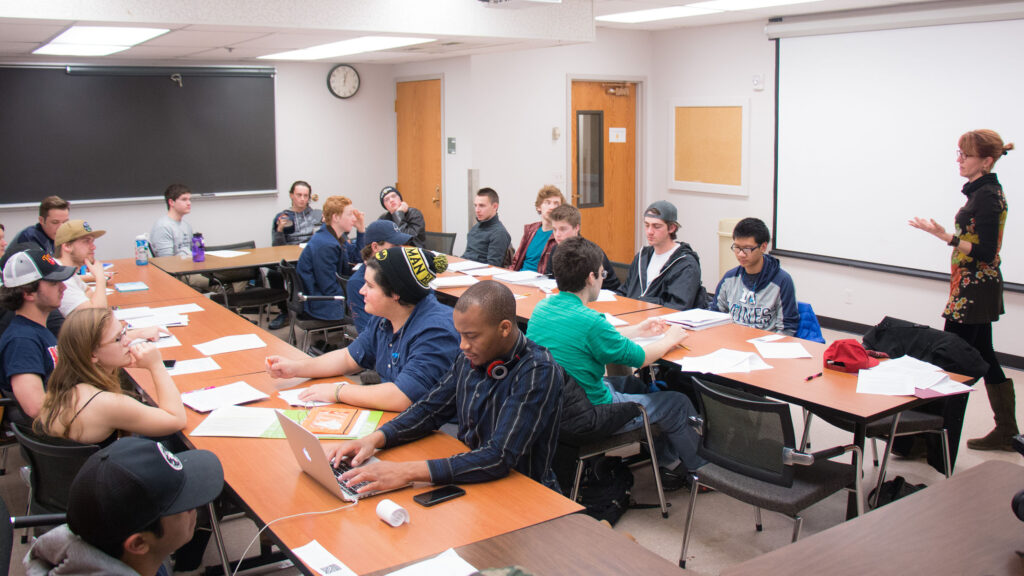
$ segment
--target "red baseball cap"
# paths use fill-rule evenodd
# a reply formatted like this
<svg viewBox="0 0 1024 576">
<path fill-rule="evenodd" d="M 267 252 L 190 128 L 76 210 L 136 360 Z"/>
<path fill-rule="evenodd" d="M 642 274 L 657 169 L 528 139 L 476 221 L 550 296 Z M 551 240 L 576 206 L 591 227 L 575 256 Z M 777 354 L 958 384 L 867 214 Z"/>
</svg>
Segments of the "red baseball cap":
<svg viewBox="0 0 1024 576">
<path fill-rule="evenodd" d="M 856 373 L 860 370 L 873 367 L 879 364 L 878 359 L 869 356 L 861 343 L 854 339 L 844 339 L 833 342 L 824 353 L 824 367 L 835 370 L 850 373 Z"/>
</svg>

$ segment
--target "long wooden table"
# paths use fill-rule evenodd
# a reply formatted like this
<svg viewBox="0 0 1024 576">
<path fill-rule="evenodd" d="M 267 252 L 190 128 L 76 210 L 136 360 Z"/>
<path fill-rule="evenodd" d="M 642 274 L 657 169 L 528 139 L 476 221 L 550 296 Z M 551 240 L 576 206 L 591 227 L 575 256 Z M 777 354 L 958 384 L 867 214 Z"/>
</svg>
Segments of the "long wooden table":
<svg viewBox="0 0 1024 576">
<path fill-rule="evenodd" d="M 802 574 L 828 574 L 832 576 L 860 576 L 866 574 L 956 574 L 1017 575 L 1024 573 L 1024 562 L 1016 552 L 1024 549 L 1024 524 L 1013 515 L 1010 505 L 1011 498 L 1024 487 L 1024 467 L 1001 461 L 987 461 L 860 517 L 724 570 L 723 576 L 764 576 Z"/>
<path fill-rule="evenodd" d="M 455 550 L 462 558 L 480 570 L 515 565 L 521 566 L 531 573 L 546 576 L 573 576 L 584 574 L 591 576 L 619 576 L 623 574 L 638 574 L 648 576 L 679 576 L 685 573 L 674 564 L 660 557 L 618 532 L 586 515 L 576 514 L 562 517 L 486 540 L 460 547 Z M 392 570 L 374 572 L 371 576 L 384 576 Z"/>
<path fill-rule="evenodd" d="M 204 262 L 193 262 L 191 258 L 175 256 L 154 257 L 150 260 L 151 264 L 174 276 L 216 272 L 235 269 L 250 268 L 278 264 L 282 259 L 291 262 L 297 261 L 302 249 L 299 245 L 277 246 L 238 250 L 247 253 L 240 256 L 227 258 L 206 254 Z"/>
<path fill-rule="evenodd" d="M 414 503 L 411 496 L 428 488 L 408 488 L 385 495 L 409 511 L 413 522 L 394 529 L 377 519 L 374 508 L 382 497 L 369 498 L 357 506 L 335 513 L 294 518 L 272 525 L 269 530 L 285 552 L 316 540 L 357 573 L 379 570 L 530 526 L 581 510 L 579 505 L 515 471 L 503 480 L 465 486 L 467 496 L 428 510 Z M 170 329 L 183 346 L 162 349 L 163 357 L 181 360 L 202 356 L 192 345 L 232 334 L 255 333 L 269 345 L 265 348 L 215 355 L 221 370 L 173 377 L 183 392 L 242 380 L 272 396 L 252 406 L 286 408 L 277 391 L 303 384 L 302 379 L 274 380 L 265 373 L 263 359 L 270 353 L 298 357 L 304 354 L 178 282 L 163 285 L 168 276 L 154 267 L 134 267 L 125 272 L 126 280 L 143 280 L 152 287 L 147 302 L 136 296 L 131 305 L 157 305 L 195 302 L 205 310 L 190 314 L 189 326 Z M 189 409 L 185 438 L 191 446 L 216 452 L 224 467 L 227 485 L 261 523 L 295 514 L 331 510 L 344 504 L 301 471 L 284 439 L 189 437 L 189 433 L 206 417 Z M 382 460 L 419 460 L 445 457 L 467 450 L 459 440 L 437 432 L 422 440 L 381 452 Z M 148 372 L 132 369 L 130 373 L 144 391 L 152 385 Z M 112 294 L 111 304 L 127 307 L 126 296 L 146 293 Z M 134 260 L 118 261 L 117 267 L 134 266 Z M 311 573 L 310 569 L 293 556 L 296 565 Z M 341 377 L 318 380 L 336 383 Z"/>
</svg>

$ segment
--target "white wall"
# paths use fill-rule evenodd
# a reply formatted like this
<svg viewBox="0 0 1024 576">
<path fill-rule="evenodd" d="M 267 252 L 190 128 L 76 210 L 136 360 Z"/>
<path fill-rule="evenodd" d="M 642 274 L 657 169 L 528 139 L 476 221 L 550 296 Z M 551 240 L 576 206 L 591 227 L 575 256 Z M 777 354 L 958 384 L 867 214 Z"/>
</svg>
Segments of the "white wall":
<svg viewBox="0 0 1024 576">
<path fill-rule="evenodd" d="M 701 256 L 704 283 L 712 291 L 718 279 L 717 223 L 721 218 L 758 217 L 771 224 L 773 205 L 774 137 L 774 44 L 765 37 L 762 22 L 660 32 L 654 35 L 654 89 L 650 145 L 654 151 L 647 166 L 651 184 L 647 200 L 665 198 L 679 206 L 683 238 L 692 244 Z M 669 103 L 672 98 L 721 99 L 750 98 L 751 121 L 750 190 L 747 199 L 669 190 L 667 186 L 667 131 L 670 124 Z M 811 303 L 819 315 L 872 325 L 889 315 L 942 328 L 941 313 L 948 294 L 948 283 L 790 258 L 785 258 L 782 264 L 794 277 L 799 299 Z M 1024 357 L 1024 342 L 1016 336 L 1024 329 L 1024 294 L 1005 293 L 1007 313 L 995 326 L 996 350 Z M 821 222 L 821 242 L 857 242 L 857 238 L 838 238 L 828 233 L 829 218 L 843 217 L 840 209 L 834 213 L 806 215 Z M 763 92 L 752 91 L 751 81 L 753 74 L 764 74 L 767 83 Z M 865 234 L 883 234 L 866 223 L 862 229 Z M 947 249 L 937 242 L 933 249 L 946 253 Z M 1007 182 L 1008 193 L 1012 194 L 1014 184 Z"/>
<path fill-rule="evenodd" d="M 570 131 L 567 127 L 569 108 L 568 77 L 585 77 L 647 79 L 651 64 L 651 37 L 649 33 L 599 29 L 597 43 L 503 53 L 482 54 L 464 58 L 440 60 L 396 66 L 395 77 L 401 79 L 444 74 L 444 137 L 457 137 L 458 154 L 445 156 L 445 184 L 448 194 L 445 203 L 445 229 L 458 233 L 455 253 L 462 253 L 468 228 L 467 169 L 479 169 L 479 185 L 493 187 L 501 197 L 500 217 L 512 236 L 513 245 L 517 246 L 524 225 L 537 220 L 534 202 L 538 189 L 547 184 L 554 184 L 567 194 L 568 154 Z M 552 127 L 558 127 L 563 135 L 558 141 L 552 141 Z M 641 108 L 647 108 L 646 102 L 639 102 Z"/>
<path fill-rule="evenodd" d="M 275 114 L 276 122 L 278 196 L 194 199 L 192 213 L 188 218 L 195 231 L 203 233 L 208 245 L 254 239 L 258 247 L 270 245 L 270 222 L 277 211 L 289 205 L 287 192 L 291 182 L 298 179 L 307 180 L 320 197 L 319 207 L 328 195 L 341 194 L 351 198 L 373 220 L 382 212 L 378 199 L 378 190 L 396 179 L 392 67 L 388 65 L 360 65 L 361 87 L 356 96 L 348 100 L 340 100 L 330 95 L 325 84 L 330 64 L 285 63 L 277 65 Z M 107 230 L 107 234 L 97 241 L 99 258 L 106 259 L 129 257 L 133 254 L 134 238 L 138 233 L 148 232 L 154 220 L 166 211 L 161 200 L 148 203 L 115 203 L 100 205 L 72 205 L 72 218 L 86 219 L 94 228 Z M 23 228 L 37 222 L 37 209 L 0 209 L 0 220 L 6 227 L 9 241 Z M 54 194 L 73 201 L 74 190 L 53 190 Z M 38 198 L 22 198 L 22 202 L 36 202 Z M 152 195 L 162 195 L 163 190 L 154 190 Z"/>
</svg>

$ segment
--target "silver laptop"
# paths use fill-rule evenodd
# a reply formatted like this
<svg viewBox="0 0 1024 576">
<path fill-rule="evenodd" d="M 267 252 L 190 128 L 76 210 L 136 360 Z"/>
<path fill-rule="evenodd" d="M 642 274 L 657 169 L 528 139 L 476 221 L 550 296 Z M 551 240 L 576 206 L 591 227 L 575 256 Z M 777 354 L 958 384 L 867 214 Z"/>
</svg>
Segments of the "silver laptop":
<svg viewBox="0 0 1024 576">
<path fill-rule="evenodd" d="M 317 437 L 312 433 L 288 417 L 278 410 L 276 414 L 295 458 L 301 469 L 339 498 L 348 501 L 355 501 L 382 493 L 399 489 L 405 487 L 357 493 L 362 484 L 347 486 L 339 479 L 340 475 L 351 468 L 347 463 L 343 463 L 339 468 L 334 468 L 329 461 Z M 366 463 L 378 461 L 377 457 L 371 457 Z"/>
</svg>

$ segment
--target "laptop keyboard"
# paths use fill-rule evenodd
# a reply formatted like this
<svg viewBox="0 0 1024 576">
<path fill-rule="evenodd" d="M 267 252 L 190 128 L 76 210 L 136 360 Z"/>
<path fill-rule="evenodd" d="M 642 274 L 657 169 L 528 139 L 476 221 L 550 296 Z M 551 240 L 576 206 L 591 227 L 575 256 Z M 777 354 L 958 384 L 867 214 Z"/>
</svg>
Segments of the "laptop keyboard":
<svg viewBox="0 0 1024 576">
<path fill-rule="evenodd" d="M 332 469 L 340 487 L 345 493 L 358 498 L 370 495 L 368 494 L 359 494 L 358 492 L 359 488 L 369 483 L 365 481 L 352 485 L 346 485 L 341 479 L 341 475 L 353 468 L 346 460 L 339 463 L 332 462 Z"/>
</svg>

